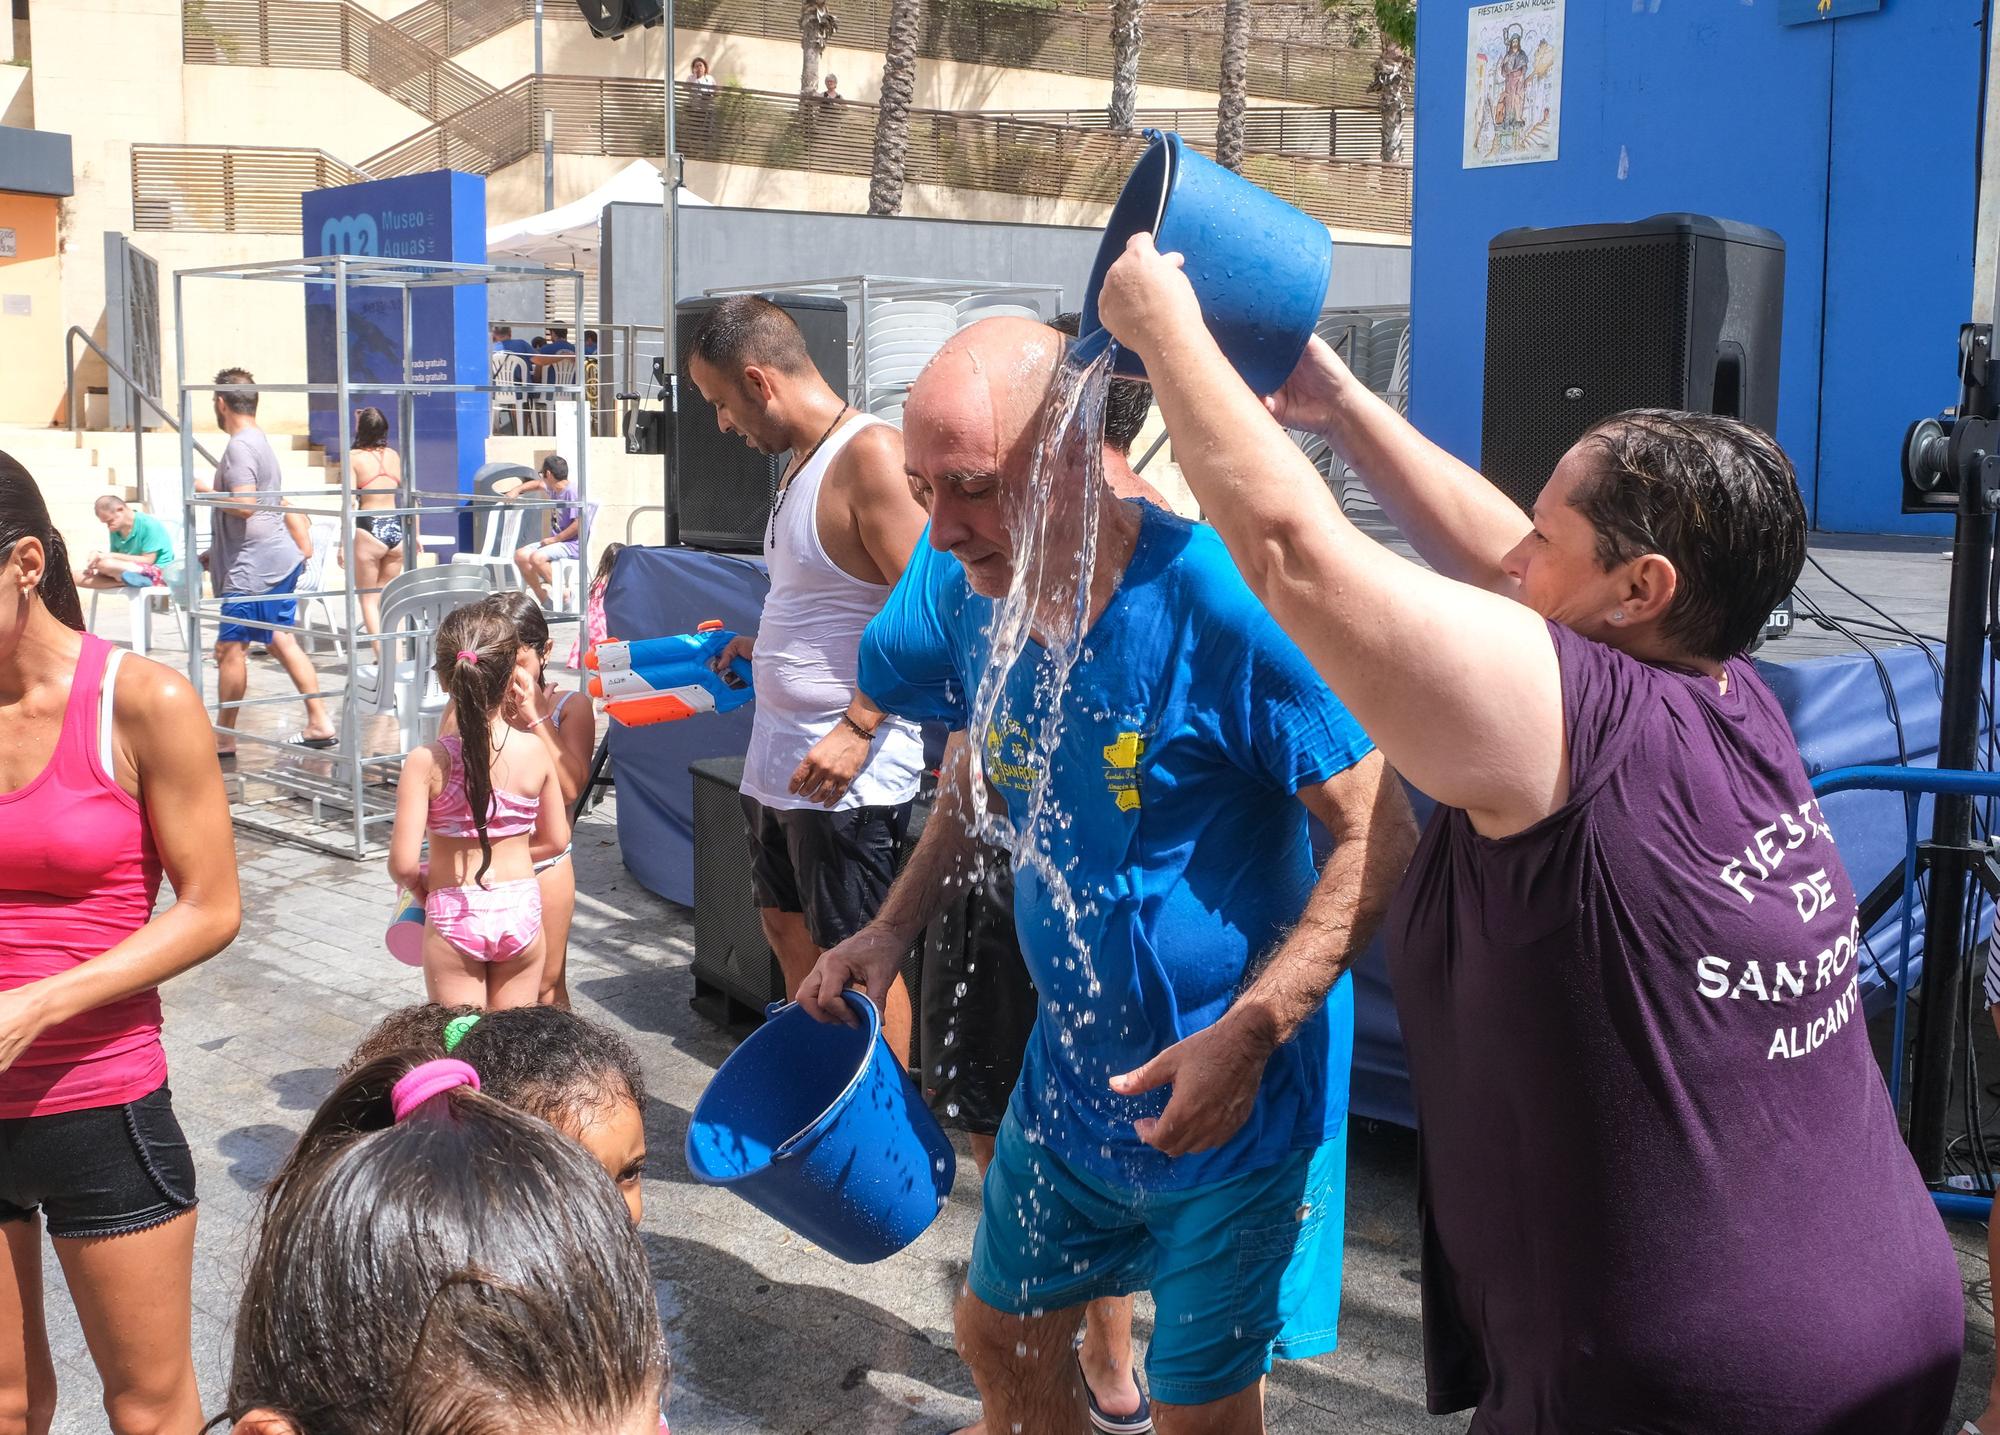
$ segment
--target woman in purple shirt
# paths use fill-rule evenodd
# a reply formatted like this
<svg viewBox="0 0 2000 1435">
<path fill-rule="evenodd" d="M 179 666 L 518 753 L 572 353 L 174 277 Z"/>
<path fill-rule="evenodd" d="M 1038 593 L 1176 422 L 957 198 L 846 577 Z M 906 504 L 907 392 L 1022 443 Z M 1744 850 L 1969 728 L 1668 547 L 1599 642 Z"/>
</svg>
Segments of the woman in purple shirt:
<svg viewBox="0 0 2000 1435">
<path fill-rule="evenodd" d="M 1962 1292 L 1953 1252 L 1900 1137 L 1858 1008 L 1856 901 L 1779 707 L 1742 654 L 1803 565 L 1806 520 L 1790 462 L 1770 438 L 1732 419 L 1648 410 L 1611 418 L 1568 451 L 1526 518 L 1498 490 L 1417 433 L 1315 340 L 1283 392 L 1260 403 L 1217 350 L 1177 264 L 1141 234 L 1106 279 L 1099 314 L 1144 361 L 1186 477 L 1252 586 L 1401 773 L 1439 803 L 1385 929 L 1422 1134 L 1423 1328 L 1432 1410 L 1476 1409 L 1471 1434 L 1934 1435 L 1948 1415 L 1963 1340 Z M 1358 471 L 1431 568 L 1407 562 L 1357 531 L 1279 424 L 1322 433 Z"/>
</svg>

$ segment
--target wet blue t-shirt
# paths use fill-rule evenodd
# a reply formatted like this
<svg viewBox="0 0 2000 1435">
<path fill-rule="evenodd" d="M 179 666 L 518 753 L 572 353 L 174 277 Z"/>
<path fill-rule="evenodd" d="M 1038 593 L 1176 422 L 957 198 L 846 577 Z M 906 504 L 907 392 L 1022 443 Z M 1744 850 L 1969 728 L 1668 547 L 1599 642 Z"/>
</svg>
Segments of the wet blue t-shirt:
<svg viewBox="0 0 2000 1435">
<path fill-rule="evenodd" d="M 1253 1114 L 1224 1147 L 1171 1160 L 1138 1140 L 1132 1123 L 1165 1109 L 1167 1090 L 1129 1099 L 1112 1093 L 1107 1082 L 1221 1018 L 1255 967 L 1300 915 L 1316 879 L 1299 791 L 1341 773 L 1372 751 L 1372 744 L 1246 587 L 1214 532 L 1143 504 L 1141 534 L 1116 594 L 1089 633 L 1062 700 L 1063 733 L 1052 763 L 1047 864 L 1016 859 L 1015 913 L 1020 942 L 1043 1005 L 1012 1100 L 1016 1120 L 1063 1159 L 1119 1186 L 1160 1191 L 1216 1182 L 1273 1164 L 1336 1133 L 1345 1116 L 1352 1040 L 1352 983 L 1343 977 L 1323 1007 L 1269 1061 Z M 994 604 L 969 590 L 960 564 L 923 543 L 860 645 L 860 688 L 886 710 L 966 727 Z M 986 775 L 1019 825 L 1036 771 L 1041 649 L 1032 646 L 1011 672 L 985 750 Z M 1051 890 L 1050 869 L 1069 885 L 1078 912 L 1075 940 Z"/>
</svg>

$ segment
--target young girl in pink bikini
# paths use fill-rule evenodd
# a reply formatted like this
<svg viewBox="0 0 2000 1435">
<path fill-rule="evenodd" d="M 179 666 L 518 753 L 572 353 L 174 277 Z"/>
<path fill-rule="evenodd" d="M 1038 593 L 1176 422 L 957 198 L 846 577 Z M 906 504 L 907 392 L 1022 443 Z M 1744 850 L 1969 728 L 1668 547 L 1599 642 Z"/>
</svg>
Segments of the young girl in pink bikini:
<svg viewBox="0 0 2000 1435">
<path fill-rule="evenodd" d="M 542 742 L 523 741 L 503 712 L 516 685 L 518 639 L 514 625 L 486 604 L 471 604 L 448 614 L 437 635 L 437 675 L 460 719 L 460 728 L 413 752 L 404 760 L 388 865 L 391 879 L 423 900 L 427 917 L 422 960 L 431 1001 L 492 1009 L 534 1004 L 539 996 L 546 945 L 530 844 L 559 849 L 569 841 L 568 823 L 555 764 Z M 429 863 L 422 859 L 427 834 Z"/>
</svg>

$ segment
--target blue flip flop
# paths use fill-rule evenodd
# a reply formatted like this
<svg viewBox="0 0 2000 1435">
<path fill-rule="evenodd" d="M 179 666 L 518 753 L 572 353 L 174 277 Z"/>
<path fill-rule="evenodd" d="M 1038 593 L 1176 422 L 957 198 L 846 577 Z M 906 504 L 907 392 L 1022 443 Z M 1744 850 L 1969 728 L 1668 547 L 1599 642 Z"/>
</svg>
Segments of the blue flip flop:
<svg viewBox="0 0 2000 1435">
<path fill-rule="evenodd" d="M 1150 1435 L 1154 1429 L 1149 1396 L 1142 1389 L 1138 1409 L 1130 1414 L 1114 1415 L 1102 1410 L 1083 1370 L 1079 1351 L 1077 1357 L 1079 1377 L 1083 1382 L 1088 1399 L 1091 1428 L 1100 1435 Z"/>
</svg>

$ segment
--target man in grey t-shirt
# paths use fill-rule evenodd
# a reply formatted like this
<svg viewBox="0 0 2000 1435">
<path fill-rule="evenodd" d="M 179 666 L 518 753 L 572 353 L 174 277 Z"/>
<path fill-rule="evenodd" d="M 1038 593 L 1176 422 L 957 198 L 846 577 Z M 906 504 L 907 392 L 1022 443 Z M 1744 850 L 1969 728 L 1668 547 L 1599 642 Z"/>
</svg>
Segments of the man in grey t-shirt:
<svg viewBox="0 0 2000 1435">
<path fill-rule="evenodd" d="M 296 620 L 296 601 L 292 598 L 304 557 L 284 522 L 281 471 L 268 439 L 255 422 L 258 400 L 253 375 L 241 368 L 226 368 L 216 375 L 217 385 L 243 385 L 214 394 L 216 423 L 230 437 L 211 483 L 197 477 L 197 490 L 242 496 L 241 503 L 220 505 L 213 510 L 213 532 L 207 562 L 213 593 L 222 598 L 222 621 L 216 631 L 218 729 L 233 729 L 247 685 L 247 645 L 254 641 L 266 643 L 305 699 L 307 724 L 287 741 L 314 749 L 334 746 L 335 729 L 318 694 L 317 673 L 289 630 Z M 217 741 L 224 757 L 235 753 L 234 735 L 225 731 Z"/>
</svg>

